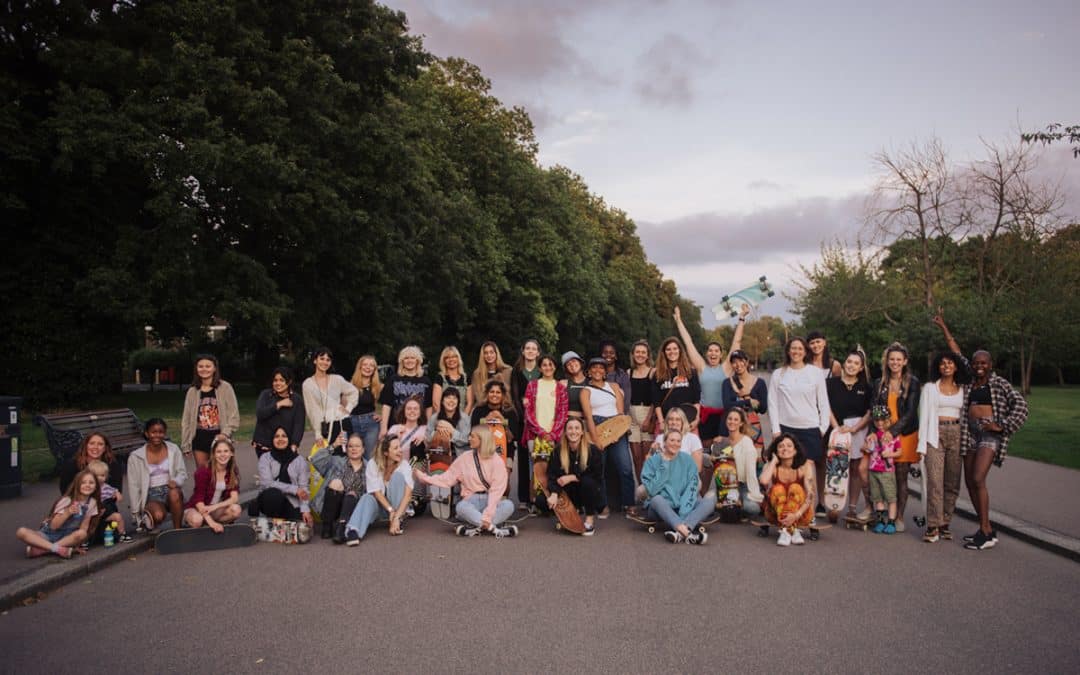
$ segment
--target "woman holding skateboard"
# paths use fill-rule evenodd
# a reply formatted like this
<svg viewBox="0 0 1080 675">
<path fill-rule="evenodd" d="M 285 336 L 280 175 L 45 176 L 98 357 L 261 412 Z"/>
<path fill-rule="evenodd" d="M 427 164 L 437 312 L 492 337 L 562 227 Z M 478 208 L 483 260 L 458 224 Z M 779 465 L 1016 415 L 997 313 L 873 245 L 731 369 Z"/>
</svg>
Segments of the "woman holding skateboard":
<svg viewBox="0 0 1080 675">
<path fill-rule="evenodd" d="M 830 425 L 835 431 L 852 434 L 849 452 L 849 465 L 854 470 L 849 470 L 848 505 L 848 516 L 867 521 L 872 514 L 869 492 L 869 470 L 868 457 L 864 456 L 863 448 L 870 423 L 873 392 L 869 379 L 865 354 L 860 347 L 848 352 L 839 377 L 827 378 L 826 385 L 830 408 Z M 860 493 L 864 496 L 866 504 L 863 511 L 856 514 Z"/>
<path fill-rule="evenodd" d="M 269 517 L 293 520 L 301 520 L 310 527 L 314 523 L 310 510 L 310 495 L 308 490 L 310 475 L 309 461 L 292 449 L 287 429 L 280 427 L 273 432 L 271 451 L 262 455 L 258 463 L 258 471 L 260 478 L 260 491 L 255 503 L 257 512 Z"/>
<path fill-rule="evenodd" d="M 529 471 L 519 471 L 519 500 L 523 503 L 530 503 L 535 495 L 532 460 L 535 453 L 540 457 L 549 457 L 560 440 L 567 420 L 568 398 L 565 386 L 555 379 L 556 365 L 554 357 L 545 354 L 538 359 L 539 378 L 533 380 L 526 385 L 524 410 L 525 420 L 522 443 L 528 450 L 523 454 L 531 461 L 525 462 L 519 455 L 520 467 Z M 543 508 L 544 504 L 538 504 L 534 508 Z"/>
<path fill-rule="evenodd" d="M 707 493 L 704 498 L 699 495 L 700 478 L 694 463 L 688 454 L 680 452 L 682 433 L 669 428 L 663 435 L 661 452 L 652 455 L 645 463 L 642 474 L 642 482 L 647 494 L 644 504 L 644 517 L 649 520 L 663 521 L 669 529 L 663 533 L 670 543 L 684 542 L 700 546 L 706 543 L 708 536 L 705 532 L 695 531 L 702 520 L 715 510 L 716 502 L 715 492 Z"/>
<path fill-rule="evenodd" d="M 583 423 L 580 419 L 573 418 L 568 420 L 557 450 L 550 459 L 547 470 L 547 481 L 549 492 L 547 499 L 548 508 L 553 510 L 560 499 L 568 499 L 576 506 L 583 509 L 585 514 L 583 535 L 589 536 L 594 533 L 595 519 L 601 505 L 600 489 L 603 469 L 601 453 L 587 440 Z"/>
<path fill-rule="evenodd" d="M 813 521 L 816 496 L 814 462 L 805 456 L 796 437 L 784 431 L 774 439 L 767 452 L 769 458 L 761 474 L 759 481 L 765 493 L 764 510 L 767 522 L 780 528 L 777 546 L 801 545 L 805 542 L 798 528 L 808 526 Z"/>
<path fill-rule="evenodd" d="M 210 465 L 197 468 L 194 474 L 194 488 L 191 496 L 185 505 L 183 520 L 188 527 L 197 528 L 205 525 L 215 532 L 220 533 L 224 530 L 223 525 L 234 522 L 242 513 L 242 508 L 239 503 L 239 475 L 236 464 L 235 448 L 228 438 L 220 438 L 213 444 Z"/>
<path fill-rule="evenodd" d="M 408 459 L 397 435 L 391 429 L 378 445 L 373 460 L 368 461 L 365 473 L 366 492 L 360 499 L 345 527 L 345 543 L 349 546 L 356 546 L 363 539 L 371 525 L 379 518 L 389 519 L 389 533 L 393 536 L 404 534 L 403 523 L 412 499 L 414 480 Z"/>
<path fill-rule="evenodd" d="M 716 437 L 723 435 L 725 431 L 723 416 L 723 382 L 733 374 L 731 359 L 723 359 L 723 346 L 714 341 L 707 343 L 704 359 L 695 347 L 692 339 L 681 318 L 681 309 L 676 305 L 674 309 L 674 317 L 679 334 L 685 345 L 690 364 L 695 368 L 700 379 L 701 396 L 700 405 L 700 424 L 694 424 L 704 444 L 708 447 Z M 746 318 L 750 311 L 750 306 L 744 303 L 740 309 L 738 320 L 730 348 L 732 352 L 740 349 Z"/>
<path fill-rule="evenodd" d="M 620 414 L 624 406 L 622 388 L 607 381 L 606 361 L 601 356 L 590 359 L 588 370 L 588 385 L 581 393 L 581 402 L 583 413 L 583 418 L 591 440 L 601 451 L 601 456 L 610 454 L 618 475 L 621 502 L 624 509 L 634 505 L 635 482 L 627 435 L 623 435 L 604 447 L 600 445 L 597 427 L 604 422 Z M 602 518 L 607 518 L 610 512 L 607 504 L 606 483 L 602 473 L 601 486 Z M 600 461 L 607 463 L 606 457 Z"/>
<path fill-rule="evenodd" d="M 196 466 L 201 467 L 209 464 L 211 447 L 217 436 L 231 437 L 239 426 L 238 404 L 232 386 L 221 378 L 218 358 L 208 354 L 200 354 L 195 357 L 193 381 L 186 394 L 181 421 L 181 448 L 185 454 L 194 454 Z"/>
<path fill-rule="evenodd" d="M 883 376 L 873 384 L 874 406 L 885 406 L 891 411 L 892 419 L 883 441 L 887 446 L 895 436 L 901 439 L 901 455 L 895 459 L 895 476 L 897 487 L 897 508 L 896 531 L 905 532 L 904 516 L 908 493 L 908 477 L 911 464 L 919 462 L 918 445 L 918 412 L 921 387 L 919 381 L 910 371 L 908 365 L 908 352 L 902 344 L 894 342 L 885 349 L 883 356 Z"/>
<path fill-rule="evenodd" d="M 517 525 L 501 526 L 514 512 L 513 502 L 503 497 L 507 486 L 508 474 L 502 460 L 497 453 L 496 443 L 490 429 L 482 425 L 473 429 L 469 436 L 470 449 L 455 459 L 447 471 L 434 477 L 416 469 L 412 470 L 415 478 L 424 484 L 450 488 L 461 484 L 461 499 L 457 504 L 455 510 L 457 518 L 465 523 L 454 528 L 457 535 L 470 537 L 483 533 L 489 533 L 499 538 L 517 536 L 518 530 Z"/>
<path fill-rule="evenodd" d="M 459 389 L 455 387 L 447 387 L 442 393 L 440 397 L 438 414 L 432 416 L 427 425 L 426 440 L 427 445 L 430 449 L 436 441 L 437 435 L 449 438 L 449 449 L 452 456 L 463 453 L 468 447 L 468 438 L 471 427 L 470 418 L 462 412 Z"/>
</svg>

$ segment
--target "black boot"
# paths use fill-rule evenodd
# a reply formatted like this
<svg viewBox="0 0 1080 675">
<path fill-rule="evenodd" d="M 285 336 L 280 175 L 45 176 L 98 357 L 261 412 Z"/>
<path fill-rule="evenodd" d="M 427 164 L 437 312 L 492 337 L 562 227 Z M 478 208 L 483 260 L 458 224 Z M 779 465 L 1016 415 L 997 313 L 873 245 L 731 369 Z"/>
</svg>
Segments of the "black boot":
<svg viewBox="0 0 1080 675">
<path fill-rule="evenodd" d="M 358 502 L 358 496 L 352 493 L 343 496 L 341 507 L 340 515 L 334 525 L 334 533 L 333 540 L 335 544 L 341 544 L 345 543 L 346 537 L 346 529 L 347 523 L 353 512 Z"/>
<path fill-rule="evenodd" d="M 321 516 L 321 539 L 328 539 L 332 537 L 334 533 L 334 525 L 338 519 L 341 508 L 343 493 L 338 491 L 327 489 L 324 493 L 324 501 Z"/>
</svg>

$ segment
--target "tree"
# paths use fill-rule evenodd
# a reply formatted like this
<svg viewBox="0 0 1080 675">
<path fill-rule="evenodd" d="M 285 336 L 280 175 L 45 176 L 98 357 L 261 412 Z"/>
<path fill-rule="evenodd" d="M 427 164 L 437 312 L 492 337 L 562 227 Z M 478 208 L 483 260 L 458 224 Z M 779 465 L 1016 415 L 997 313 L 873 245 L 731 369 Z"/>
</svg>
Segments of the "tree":
<svg viewBox="0 0 1080 675">
<path fill-rule="evenodd" d="M 1026 143 L 1040 142 L 1046 145 L 1064 140 L 1073 146 L 1073 152 L 1074 158 L 1080 158 L 1080 125 L 1064 126 L 1060 123 L 1050 123 L 1044 131 L 1028 132 L 1021 134 L 1021 140 Z"/>
</svg>

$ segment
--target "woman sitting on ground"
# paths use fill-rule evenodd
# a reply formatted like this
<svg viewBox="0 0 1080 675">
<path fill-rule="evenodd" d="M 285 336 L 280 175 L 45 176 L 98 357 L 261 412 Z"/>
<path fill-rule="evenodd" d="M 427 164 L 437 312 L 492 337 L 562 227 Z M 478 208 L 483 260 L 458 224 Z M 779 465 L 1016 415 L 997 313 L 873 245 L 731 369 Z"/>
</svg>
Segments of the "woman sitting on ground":
<svg viewBox="0 0 1080 675">
<path fill-rule="evenodd" d="M 129 455 L 127 471 L 127 482 L 130 499 L 129 505 L 137 530 L 151 531 L 164 521 L 167 516 L 171 516 L 173 527 L 177 529 L 181 527 L 183 514 L 183 499 L 182 488 L 188 477 L 184 460 L 180 447 L 166 439 L 167 427 L 165 421 L 159 418 L 152 418 L 145 423 L 146 443 Z"/>
<path fill-rule="evenodd" d="M 465 523 L 454 528 L 458 536 L 475 536 L 485 531 L 498 537 L 517 536 L 518 530 L 516 525 L 501 526 L 514 512 L 513 502 L 503 497 L 507 486 L 508 476 L 503 460 L 497 453 L 495 441 L 491 431 L 485 426 L 481 425 L 472 429 L 469 438 L 470 449 L 455 459 L 447 471 L 439 475 L 431 476 L 417 469 L 412 472 L 415 478 L 424 484 L 450 488 L 461 484 L 461 500 L 457 503 L 455 511 L 457 518 Z"/>
<path fill-rule="evenodd" d="M 63 558 L 70 558 L 76 547 L 88 541 L 91 524 L 100 511 L 99 490 L 98 480 L 92 471 L 85 469 L 76 474 L 71 482 L 66 494 L 58 499 L 53 505 L 39 529 L 21 527 L 16 530 L 16 537 L 26 545 L 26 557 L 35 557 L 52 553 Z"/>
<path fill-rule="evenodd" d="M 603 470 L 603 456 L 586 438 L 582 419 L 572 418 L 567 421 L 558 446 L 549 461 L 547 471 L 547 482 L 549 493 L 547 500 L 548 508 L 554 509 L 560 499 L 568 499 L 578 508 L 585 511 L 584 535 L 588 536 L 594 533 L 595 519 L 601 504 L 600 496 L 601 474 Z"/>
<path fill-rule="evenodd" d="M 714 444 L 714 448 L 719 447 L 721 455 L 728 446 L 735 461 L 739 487 L 739 491 L 742 513 L 747 516 L 761 515 L 763 498 L 758 480 L 757 467 L 760 455 L 752 440 L 753 430 L 748 420 L 747 413 L 743 408 L 734 407 L 727 410 L 725 417 L 725 425 L 727 432 L 727 438 Z"/>
<path fill-rule="evenodd" d="M 403 447 L 393 427 L 377 446 L 373 459 L 368 461 L 365 473 L 366 492 L 360 499 L 346 524 L 345 541 L 348 546 L 358 545 L 374 522 L 381 518 L 389 519 L 389 533 L 393 536 L 404 534 L 403 523 L 412 499 L 414 483 L 412 472 Z"/>
<path fill-rule="evenodd" d="M 116 490 L 121 490 L 124 476 L 123 462 L 113 454 L 110 441 L 102 433 L 92 432 L 84 438 L 74 456 L 65 461 L 59 472 L 60 495 L 64 495 L 68 492 L 76 475 L 87 468 L 95 461 L 102 461 L 108 466 L 106 483 Z M 107 525 L 107 519 L 118 510 L 115 499 L 101 499 L 101 516 L 97 521 L 89 543 L 99 543 L 103 541 L 104 530 Z"/>
<path fill-rule="evenodd" d="M 784 431 L 774 439 L 767 451 L 768 460 L 760 476 L 760 483 L 765 493 L 764 512 L 768 522 L 780 528 L 777 544 L 783 546 L 804 544 L 804 540 L 798 528 L 807 526 L 813 521 L 816 496 L 814 462 L 806 458 L 795 436 Z"/>
<path fill-rule="evenodd" d="M 690 424 L 685 412 L 682 408 L 677 407 L 670 410 L 665 419 L 665 429 L 679 431 L 682 435 L 680 451 L 692 457 L 698 470 L 701 470 L 703 463 L 703 445 L 698 435 L 690 430 Z M 661 451 L 661 441 L 658 437 L 652 444 L 653 452 Z"/>
<path fill-rule="evenodd" d="M 365 447 L 360 433 L 353 433 L 347 442 L 344 457 L 334 455 L 330 447 L 320 448 L 311 458 L 311 464 L 324 478 L 323 500 L 321 507 L 321 537 L 325 539 L 333 536 L 334 543 L 341 544 L 345 542 L 345 527 L 361 497 L 366 493 Z"/>
<path fill-rule="evenodd" d="M 225 438 L 220 438 L 213 444 L 209 465 L 196 469 L 194 476 L 194 486 L 192 495 L 185 505 L 184 518 L 185 525 L 196 528 L 205 525 L 218 534 L 224 531 L 223 524 L 233 523 L 242 514 L 242 508 L 239 503 L 239 476 L 236 464 L 235 449 L 231 441 Z"/>
<path fill-rule="evenodd" d="M 664 434 L 661 452 L 653 455 L 647 459 L 642 472 L 642 482 L 647 494 L 644 504 L 646 519 L 663 521 L 669 529 L 663 535 L 672 543 L 685 542 L 698 545 L 705 544 L 708 538 L 707 533 L 694 531 L 704 518 L 715 510 L 716 501 L 714 492 L 709 492 L 703 497 L 699 496 L 700 481 L 698 471 L 690 455 L 680 451 L 683 433 L 669 428 Z"/>
<path fill-rule="evenodd" d="M 273 432 L 271 451 L 263 454 L 258 463 L 261 490 L 256 501 L 257 511 L 265 516 L 295 520 L 302 519 L 305 524 L 311 527 L 313 520 L 310 510 L 310 495 L 308 490 L 310 475 L 310 470 L 308 461 L 291 448 L 290 439 L 286 429 L 280 427 Z"/>
</svg>

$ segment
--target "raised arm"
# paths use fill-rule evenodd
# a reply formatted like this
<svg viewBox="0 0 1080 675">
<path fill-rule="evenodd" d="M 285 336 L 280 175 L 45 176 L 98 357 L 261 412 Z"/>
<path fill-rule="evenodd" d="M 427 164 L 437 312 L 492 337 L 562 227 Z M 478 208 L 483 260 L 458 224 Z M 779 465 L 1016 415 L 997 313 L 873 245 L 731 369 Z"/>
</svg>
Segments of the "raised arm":
<svg viewBox="0 0 1080 675">
<path fill-rule="evenodd" d="M 730 363 L 730 354 L 735 351 L 741 349 L 741 342 L 746 322 L 746 318 L 750 311 L 750 306 L 744 302 L 740 309 L 739 317 L 728 353 L 722 363 L 723 370 L 726 376 L 730 378 L 733 373 L 733 369 Z"/>
<path fill-rule="evenodd" d="M 938 311 L 933 318 L 932 322 L 940 328 L 946 340 L 948 346 L 951 351 L 957 354 L 963 354 L 963 352 L 951 333 L 945 322 L 941 308 L 938 308 Z"/>
<path fill-rule="evenodd" d="M 701 372 L 705 367 L 705 362 L 702 356 L 697 350 L 688 331 L 685 326 L 681 318 L 681 310 L 677 304 L 673 311 L 673 315 L 677 329 L 689 359 L 694 368 Z"/>
</svg>

